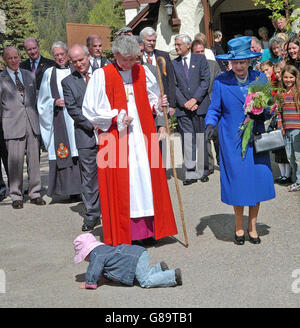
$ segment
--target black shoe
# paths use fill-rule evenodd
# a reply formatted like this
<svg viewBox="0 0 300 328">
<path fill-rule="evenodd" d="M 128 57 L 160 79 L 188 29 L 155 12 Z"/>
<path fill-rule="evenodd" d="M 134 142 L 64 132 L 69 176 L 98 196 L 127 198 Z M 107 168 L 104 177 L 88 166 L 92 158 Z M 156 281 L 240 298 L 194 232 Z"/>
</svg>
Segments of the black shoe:
<svg viewBox="0 0 300 328">
<path fill-rule="evenodd" d="M 175 280 L 177 284 L 177 285 L 181 286 L 182 284 L 182 276 L 181 271 L 178 267 L 176 270 L 175 268 Z"/>
<path fill-rule="evenodd" d="M 135 240 L 131 241 L 132 246 L 133 245 L 142 246 L 143 248 L 144 245 L 142 241 L 143 240 Z"/>
<path fill-rule="evenodd" d="M 183 181 L 183 185 L 189 185 L 193 183 L 196 183 L 197 181 L 197 179 L 186 179 Z"/>
<path fill-rule="evenodd" d="M 37 205 L 46 205 L 45 199 L 44 201 L 42 197 L 38 197 L 36 198 L 32 199 L 31 198 L 30 203 Z"/>
<path fill-rule="evenodd" d="M 6 194 L 1 194 L 0 197 L 0 202 L 4 200 L 6 198 Z"/>
<path fill-rule="evenodd" d="M 169 268 L 167 264 L 163 261 L 161 263 L 160 261 L 161 270 L 164 271 L 169 270 Z"/>
<path fill-rule="evenodd" d="M 147 246 L 151 246 L 155 245 L 156 241 L 154 238 L 150 237 L 149 238 L 143 239 L 141 240 L 143 244 L 143 245 Z"/>
<path fill-rule="evenodd" d="M 203 175 L 200 179 L 201 182 L 208 182 L 209 181 L 209 177 L 207 175 Z"/>
<path fill-rule="evenodd" d="M 249 237 L 249 242 L 253 244 L 260 244 L 261 242 L 261 238 L 260 240 L 259 236 L 255 238 L 251 237 L 248 230 L 247 230 Z"/>
<path fill-rule="evenodd" d="M 245 234 L 241 236 L 237 236 L 235 233 L 235 243 L 238 245 L 244 245 L 245 241 Z"/>
<path fill-rule="evenodd" d="M 212 170 L 209 170 L 207 175 L 215 174 L 214 173 L 214 169 L 210 169 Z"/>
<path fill-rule="evenodd" d="M 277 182 L 282 185 L 288 184 L 292 182 L 291 177 L 287 177 L 283 176 L 280 181 L 281 182 Z"/>
<path fill-rule="evenodd" d="M 282 180 L 283 176 L 281 176 L 277 177 L 275 180 L 274 178 L 274 183 L 276 183 L 280 184 L 281 180 Z"/>
<path fill-rule="evenodd" d="M 82 225 L 82 231 L 92 231 L 94 228 L 96 224 L 89 225 L 85 223 Z"/>
<path fill-rule="evenodd" d="M 14 209 L 19 209 L 23 208 L 23 201 L 21 200 L 15 200 L 17 201 L 13 201 L 12 206 Z"/>
<path fill-rule="evenodd" d="M 82 199 L 80 194 L 75 194 L 77 195 L 70 195 L 69 199 L 70 199 L 71 202 L 80 202 Z"/>
</svg>

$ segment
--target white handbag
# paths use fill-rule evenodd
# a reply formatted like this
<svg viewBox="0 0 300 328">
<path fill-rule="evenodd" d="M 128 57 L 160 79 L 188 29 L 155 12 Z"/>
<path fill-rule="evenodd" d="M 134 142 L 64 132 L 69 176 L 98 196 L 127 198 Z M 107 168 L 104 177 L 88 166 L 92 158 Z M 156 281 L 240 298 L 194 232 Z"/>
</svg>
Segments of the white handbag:
<svg viewBox="0 0 300 328">
<path fill-rule="evenodd" d="M 282 135 L 281 130 L 272 130 L 274 131 L 262 133 L 254 136 L 254 145 L 256 153 L 258 153 L 280 149 L 285 147 L 285 143 Z"/>
</svg>

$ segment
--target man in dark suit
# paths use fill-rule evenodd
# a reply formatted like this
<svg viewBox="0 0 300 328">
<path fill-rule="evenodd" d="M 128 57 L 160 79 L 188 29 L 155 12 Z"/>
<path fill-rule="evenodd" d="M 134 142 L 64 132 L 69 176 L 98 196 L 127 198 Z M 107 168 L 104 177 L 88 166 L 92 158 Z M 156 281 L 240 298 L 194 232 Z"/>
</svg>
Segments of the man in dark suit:
<svg viewBox="0 0 300 328">
<path fill-rule="evenodd" d="M 157 62 L 157 58 L 161 56 L 165 59 L 166 63 L 166 70 L 167 76 L 162 74 L 162 80 L 164 88 L 164 93 L 167 95 L 170 109 L 169 108 L 170 115 L 173 115 L 175 106 L 176 106 L 175 87 L 174 76 L 173 69 L 169 54 L 167 52 L 155 49 L 156 44 L 157 34 L 155 30 L 151 27 L 145 27 L 140 33 L 140 37 L 143 41 L 144 45 L 143 63 L 147 63 L 156 66 Z M 160 69 L 162 73 L 162 66 L 160 62 Z"/>
<path fill-rule="evenodd" d="M 40 194 L 41 184 L 39 160 L 39 139 L 40 135 L 39 120 L 36 105 L 36 85 L 35 76 L 26 70 L 19 69 L 21 59 L 19 51 L 14 47 L 5 47 L 3 54 L 3 58 L 7 68 L 1 73 L 0 86 L 0 110 L 3 126 L 3 134 L 8 153 L 8 167 L 10 195 L 13 201 L 12 205 L 14 209 L 18 209 L 23 208 L 23 196 L 22 192 L 23 180 L 23 169 L 25 153 L 26 155 L 29 179 L 29 191 L 28 193 L 31 203 L 38 205 L 46 205 Z"/>
<path fill-rule="evenodd" d="M 8 177 L 8 169 L 7 156 L 8 156 L 6 147 L 3 134 L 2 121 L 1 114 L 0 117 L 0 202 L 7 197 L 6 196 L 7 187 L 4 181 L 2 173 L 1 162 L 2 162 L 7 175 Z M 1 74 L 2 70 L 0 70 L 0 80 L 1 78 Z"/>
<path fill-rule="evenodd" d="M 93 230 L 100 216 L 100 206 L 97 169 L 97 147 L 94 127 L 82 113 L 82 104 L 86 90 L 86 86 L 90 77 L 89 71 L 90 65 L 90 56 L 87 48 L 83 45 L 78 44 L 71 47 L 69 51 L 69 57 L 75 69 L 74 72 L 62 80 L 62 84 L 64 96 L 65 105 L 69 114 L 74 121 L 76 146 L 78 150 L 80 167 L 82 182 L 82 197 L 86 210 L 82 227 L 82 231 L 86 231 Z"/>
<path fill-rule="evenodd" d="M 39 91 L 43 75 L 46 70 L 50 67 L 55 66 L 55 62 L 52 60 L 44 57 L 40 55 L 40 50 L 38 41 L 32 37 L 27 37 L 24 42 L 24 48 L 29 58 L 21 63 L 20 66 L 21 69 L 24 69 L 35 73 L 36 78 L 36 82 L 37 96 Z M 43 141 L 41 139 L 41 150 L 46 151 Z"/>
<path fill-rule="evenodd" d="M 100 68 L 110 64 L 110 61 L 106 58 L 102 56 L 102 47 L 103 43 L 101 38 L 100 36 L 96 34 L 91 34 L 93 35 L 89 35 L 86 41 L 87 43 L 87 47 L 90 54 L 90 61 L 92 72 L 98 68 Z"/>
<path fill-rule="evenodd" d="M 24 44 L 24 48 L 29 58 L 21 63 L 20 66 L 21 69 L 25 69 L 35 73 L 36 79 L 36 84 L 37 90 L 39 90 L 43 75 L 46 70 L 50 67 L 55 66 L 55 62 L 52 60 L 44 57 L 40 55 L 40 50 L 38 42 L 35 38 L 31 37 L 25 39 Z"/>
<path fill-rule="evenodd" d="M 175 37 L 175 48 L 179 57 L 171 61 L 174 69 L 176 92 L 176 114 L 178 122 L 179 131 L 182 138 L 182 142 L 185 171 L 185 179 L 183 182 L 184 186 L 196 182 L 198 178 L 203 182 L 209 181 L 208 174 L 208 159 L 206 143 L 204 137 L 205 117 L 210 101 L 208 94 L 210 79 L 210 73 L 207 61 L 205 56 L 191 53 L 190 49 L 191 45 L 191 39 L 188 35 L 182 34 Z M 201 170 L 203 175 L 201 177 Z"/>
<path fill-rule="evenodd" d="M 218 61 L 211 60 L 207 60 L 209 66 L 210 74 L 210 84 L 208 92 L 209 94 L 210 100 L 212 96 L 212 90 L 214 81 L 217 76 L 222 73 L 221 69 L 218 63 Z M 205 55 L 205 46 L 203 42 L 199 40 L 193 40 L 191 48 L 193 53 Z M 218 166 L 219 164 L 219 143 L 218 130 L 218 126 L 214 127 L 214 132 L 212 138 L 216 154 L 216 159 Z M 209 163 L 209 174 L 212 174 L 214 171 L 214 158 L 212 152 L 212 148 L 210 140 L 207 140 L 208 159 Z"/>
</svg>

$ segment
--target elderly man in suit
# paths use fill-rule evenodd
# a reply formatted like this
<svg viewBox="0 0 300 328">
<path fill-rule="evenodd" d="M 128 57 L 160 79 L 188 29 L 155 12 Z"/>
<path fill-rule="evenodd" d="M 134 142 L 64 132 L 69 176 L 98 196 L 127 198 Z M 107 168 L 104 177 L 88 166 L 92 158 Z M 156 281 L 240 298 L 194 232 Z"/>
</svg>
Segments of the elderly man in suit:
<svg viewBox="0 0 300 328">
<path fill-rule="evenodd" d="M 208 174 L 208 159 L 206 143 L 204 137 L 205 117 L 210 101 L 208 91 L 210 80 L 210 73 L 207 61 L 204 55 L 190 53 L 191 39 L 188 35 L 180 34 L 175 37 L 175 48 L 179 57 L 171 61 L 174 69 L 176 92 L 176 114 L 178 122 L 179 131 L 181 135 L 185 170 L 185 179 L 183 182 L 184 186 L 194 183 L 199 179 L 203 182 L 209 181 Z"/>
<path fill-rule="evenodd" d="M 7 187 L 3 178 L 1 165 L 1 161 L 3 165 L 7 175 L 8 177 L 8 167 L 7 158 L 8 156 L 6 147 L 3 134 L 2 121 L 1 114 L 0 117 L 0 202 L 6 198 Z M 0 70 L 0 74 L 2 71 L 3 70 Z M 0 75 L 1 77 L 1 73 Z"/>
<path fill-rule="evenodd" d="M 169 104 L 169 111 L 170 115 L 174 115 L 174 109 L 176 105 L 174 76 L 173 69 L 169 54 L 167 52 L 155 49 L 156 44 L 157 34 L 155 30 L 151 27 L 145 27 L 140 33 L 140 37 L 143 41 L 144 45 L 144 51 L 142 59 L 142 63 L 147 63 L 156 66 L 157 58 L 161 56 L 165 59 L 166 63 L 166 68 L 167 76 L 162 75 L 162 80 L 164 88 L 164 93 L 167 95 Z M 160 62 L 160 68 L 162 72 L 162 67 Z"/>
<path fill-rule="evenodd" d="M 217 76 L 222 73 L 221 67 L 219 66 L 219 62 L 217 61 L 207 59 L 208 65 L 209 65 L 210 75 L 210 84 L 208 92 L 209 94 L 210 100 L 212 96 L 212 89 L 214 81 Z M 205 46 L 203 42 L 198 40 L 193 40 L 191 48 L 193 53 L 197 53 L 200 54 L 205 55 Z M 209 174 L 212 174 L 214 171 L 214 158 L 212 152 L 212 148 L 210 140 L 207 140 L 208 159 L 209 163 Z M 216 159 L 218 166 L 219 164 L 219 141 L 218 130 L 217 125 L 214 130 L 214 135 L 213 133 L 212 141 L 213 141 L 216 154 Z"/>
<path fill-rule="evenodd" d="M 34 37 L 29 37 L 24 40 L 24 48 L 29 58 L 26 60 L 20 63 L 20 68 L 25 69 L 34 73 L 36 77 L 36 82 L 37 94 L 38 94 L 44 72 L 50 67 L 55 66 L 55 62 L 52 60 L 44 57 L 40 55 L 40 49 L 38 41 Z M 46 152 L 45 145 L 41 139 L 41 149 Z"/>
<path fill-rule="evenodd" d="M 69 49 L 69 57 L 75 69 L 74 72 L 62 80 L 62 84 L 65 103 L 68 112 L 74 121 L 76 146 L 78 150 L 79 160 L 82 182 L 82 197 L 86 210 L 82 231 L 88 231 L 94 228 L 100 216 L 100 205 L 98 183 L 97 158 L 97 146 L 95 134 L 95 128 L 91 122 L 82 114 L 82 106 L 87 84 L 91 75 L 89 72 L 90 64 L 90 56 L 88 50 L 84 45 L 76 44 Z"/>
<path fill-rule="evenodd" d="M 89 35 L 86 41 L 88 50 L 89 50 L 90 55 L 90 59 L 91 69 L 93 73 L 97 68 L 100 68 L 110 64 L 110 61 L 106 58 L 102 56 L 102 47 L 103 43 L 101 38 L 100 36 L 96 34 L 91 34 L 93 35 Z"/>
<path fill-rule="evenodd" d="M 23 181 L 23 169 L 25 153 L 26 152 L 29 180 L 29 193 L 30 202 L 37 205 L 46 205 L 40 194 L 41 184 L 39 160 L 39 138 L 40 134 L 38 114 L 36 108 L 36 83 L 34 75 L 27 71 L 19 68 L 21 59 L 19 51 L 14 47 L 5 47 L 3 54 L 3 58 L 7 68 L 1 73 L 0 86 L 0 105 L 3 128 L 3 133 L 8 153 L 8 167 L 10 195 L 13 201 L 12 205 L 14 209 L 18 209 L 23 208 L 23 197 L 22 193 Z"/>
<path fill-rule="evenodd" d="M 20 66 L 21 69 L 25 69 L 31 71 L 35 73 L 36 79 L 36 84 L 37 90 L 39 90 L 43 75 L 46 70 L 50 67 L 55 66 L 55 62 L 52 60 L 44 57 L 40 55 L 40 50 L 38 41 L 34 38 L 33 37 L 29 37 L 24 40 L 24 48 L 29 58 L 21 63 Z"/>
</svg>

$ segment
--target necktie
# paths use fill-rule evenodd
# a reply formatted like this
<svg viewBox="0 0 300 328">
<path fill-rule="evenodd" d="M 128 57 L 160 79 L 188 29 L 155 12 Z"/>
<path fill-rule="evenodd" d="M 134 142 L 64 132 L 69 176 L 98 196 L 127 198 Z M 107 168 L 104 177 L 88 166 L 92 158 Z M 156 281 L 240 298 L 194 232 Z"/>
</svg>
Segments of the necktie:
<svg viewBox="0 0 300 328">
<path fill-rule="evenodd" d="M 88 71 L 87 73 L 86 71 L 85 76 L 86 82 L 85 80 L 86 84 L 88 84 L 90 77 Z"/>
<path fill-rule="evenodd" d="M 33 60 L 32 60 L 32 72 L 34 72 L 35 74 L 36 68 L 35 62 L 37 61 Z"/>
<path fill-rule="evenodd" d="M 148 64 L 152 64 L 152 61 L 149 53 L 147 53 L 147 62 Z"/>
<path fill-rule="evenodd" d="M 187 57 L 183 57 L 184 62 L 183 66 L 186 77 L 187 79 L 188 77 L 188 66 L 186 61 L 187 59 Z"/>
<path fill-rule="evenodd" d="M 17 89 L 19 93 L 20 93 L 22 97 L 24 97 L 24 93 L 25 89 L 24 85 L 22 83 L 19 78 L 18 73 L 17 71 L 14 72 L 15 76 Z"/>
<path fill-rule="evenodd" d="M 99 68 L 98 60 L 95 58 L 93 64 L 93 69 L 95 69 Z"/>
</svg>

